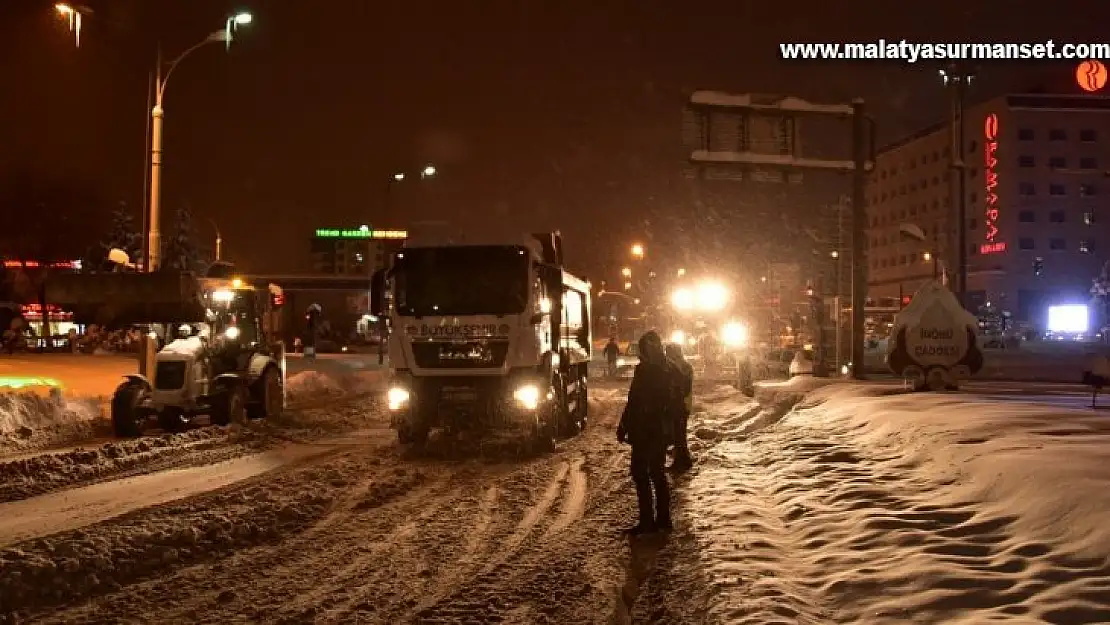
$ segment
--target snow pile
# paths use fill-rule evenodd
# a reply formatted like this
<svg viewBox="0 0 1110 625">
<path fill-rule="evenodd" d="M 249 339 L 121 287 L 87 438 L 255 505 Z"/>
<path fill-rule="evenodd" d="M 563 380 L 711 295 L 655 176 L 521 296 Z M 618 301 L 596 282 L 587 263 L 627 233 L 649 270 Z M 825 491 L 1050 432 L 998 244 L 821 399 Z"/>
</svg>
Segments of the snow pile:
<svg viewBox="0 0 1110 625">
<path fill-rule="evenodd" d="M 337 398 L 347 395 L 357 395 L 371 393 L 381 389 L 385 378 L 383 371 L 356 371 L 338 376 L 316 371 L 303 371 L 289 375 L 286 384 L 287 401 L 292 404 L 312 402 Z"/>
<path fill-rule="evenodd" d="M 58 393 L 43 394 L 30 391 L 16 393 L 0 393 L 0 453 L 14 451 L 35 449 L 65 441 L 89 438 L 103 430 L 104 424 L 99 421 L 101 414 L 100 400 L 91 398 L 65 397 Z"/>
<path fill-rule="evenodd" d="M 727 435 L 702 456 L 695 473 L 677 492 L 680 524 L 690 526 L 681 586 L 669 592 L 691 610 L 690 620 L 757 624 L 806 622 L 869 623 L 939 622 L 971 625 L 1002 620 L 1068 623 L 1110 622 L 1110 471 L 1110 423 L 1102 414 L 1012 403 L 998 404 L 954 394 L 909 395 L 892 385 L 834 384 L 804 394 L 765 390 L 784 407 L 795 396 L 795 409 L 762 428 L 718 428 Z M 723 423 L 752 408 L 747 403 L 725 401 L 694 417 L 697 424 Z"/>
<path fill-rule="evenodd" d="M 235 427 L 227 428 L 209 427 L 181 433 L 110 442 L 97 447 L 79 448 L 0 461 L 0 503 L 24 499 L 66 488 L 189 465 L 211 464 L 269 447 L 278 442 L 252 429 Z"/>
</svg>

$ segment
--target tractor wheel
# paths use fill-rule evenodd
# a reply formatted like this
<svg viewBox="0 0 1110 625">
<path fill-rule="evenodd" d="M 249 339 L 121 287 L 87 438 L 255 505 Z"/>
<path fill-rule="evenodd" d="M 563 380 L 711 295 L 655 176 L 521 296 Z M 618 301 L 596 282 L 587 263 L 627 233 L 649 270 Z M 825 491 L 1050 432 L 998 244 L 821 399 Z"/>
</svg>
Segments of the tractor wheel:
<svg viewBox="0 0 1110 625">
<path fill-rule="evenodd" d="M 248 421 L 247 410 L 247 393 L 241 385 L 236 383 L 218 382 L 217 390 L 213 395 L 213 402 L 211 410 L 211 422 L 215 425 L 226 426 L 232 424 L 244 424 Z"/>
<path fill-rule="evenodd" d="M 137 381 L 130 380 L 120 385 L 114 393 L 111 402 L 111 416 L 114 433 L 119 438 L 134 438 L 142 435 L 145 416 L 140 413 L 139 409 L 144 400 L 149 396 L 149 388 L 144 384 Z"/>
<path fill-rule="evenodd" d="M 254 402 L 250 405 L 248 410 L 250 418 L 268 418 L 272 419 L 280 417 L 284 409 L 284 394 L 283 381 L 280 373 L 276 367 L 270 366 L 264 370 L 262 375 L 256 382 Z"/>
</svg>

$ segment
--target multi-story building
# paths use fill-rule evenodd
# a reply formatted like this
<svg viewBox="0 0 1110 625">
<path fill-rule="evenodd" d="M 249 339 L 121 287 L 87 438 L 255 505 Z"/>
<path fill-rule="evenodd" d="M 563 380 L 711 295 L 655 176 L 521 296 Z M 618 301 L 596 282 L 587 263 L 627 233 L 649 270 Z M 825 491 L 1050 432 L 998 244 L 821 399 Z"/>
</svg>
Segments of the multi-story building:
<svg viewBox="0 0 1110 625">
<path fill-rule="evenodd" d="M 400 249 L 407 235 L 406 231 L 396 230 L 373 230 L 364 226 L 357 229 L 316 229 L 310 243 L 313 270 L 318 273 L 341 275 L 370 276 L 376 270 L 384 267 L 390 254 Z"/>
<path fill-rule="evenodd" d="M 968 268 L 968 307 L 973 310 L 988 301 L 1010 312 L 1016 320 L 1042 324 L 1049 304 L 1087 302 L 1090 283 L 1110 254 L 1110 210 L 1097 210 L 1110 192 L 1110 97 L 1071 95 L 1011 94 L 966 107 L 964 118 L 965 143 L 961 148 L 966 169 L 966 232 Z M 956 270 L 956 210 L 949 178 L 952 163 L 950 127 L 937 124 L 888 147 L 879 154 L 867 187 L 869 295 L 873 300 L 907 298 L 937 271 Z M 924 237 L 923 242 L 905 234 L 907 224 L 915 226 Z"/>
</svg>

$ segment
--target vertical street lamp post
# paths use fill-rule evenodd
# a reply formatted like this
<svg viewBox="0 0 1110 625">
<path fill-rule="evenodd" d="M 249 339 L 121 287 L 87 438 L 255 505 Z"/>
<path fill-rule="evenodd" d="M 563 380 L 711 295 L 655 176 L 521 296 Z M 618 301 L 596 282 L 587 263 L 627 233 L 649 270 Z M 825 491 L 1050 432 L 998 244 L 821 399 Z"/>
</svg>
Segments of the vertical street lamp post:
<svg viewBox="0 0 1110 625">
<path fill-rule="evenodd" d="M 964 114 L 967 92 L 974 75 L 972 68 L 965 63 L 956 62 L 939 71 L 940 76 L 945 86 L 949 90 L 951 102 L 950 128 L 951 132 L 950 162 L 952 187 L 951 192 L 954 197 L 955 224 L 955 259 L 955 291 L 960 304 L 966 308 L 968 304 L 966 295 L 967 291 L 968 268 L 967 217 L 966 165 L 964 157 L 965 151 L 965 133 Z"/>
<path fill-rule="evenodd" d="M 164 95 L 169 78 L 181 62 L 192 53 L 208 44 L 221 42 L 230 46 L 236 27 L 248 25 L 253 21 L 250 13 L 243 12 L 228 18 L 223 29 L 215 31 L 180 54 L 166 65 L 166 73 L 162 74 L 163 62 L 159 48 L 154 86 L 154 105 L 151 110 L 150 181 L 150 192 L 148 224 L 148 256 L 147 263 L 148 271 L 156 271 L 160 266 L 161 257 L 160 242 L 161 238 L 160 225 L 161 177 L 163 144 Z"/>
<path fill-rule="evenodd" d="M 214 260 L 218 262 L 221 258 L 222 239 L 220 230 L 218 225 L 212 218 L 207 219 L 215 230 L 215 237 Z"/>
</svg>

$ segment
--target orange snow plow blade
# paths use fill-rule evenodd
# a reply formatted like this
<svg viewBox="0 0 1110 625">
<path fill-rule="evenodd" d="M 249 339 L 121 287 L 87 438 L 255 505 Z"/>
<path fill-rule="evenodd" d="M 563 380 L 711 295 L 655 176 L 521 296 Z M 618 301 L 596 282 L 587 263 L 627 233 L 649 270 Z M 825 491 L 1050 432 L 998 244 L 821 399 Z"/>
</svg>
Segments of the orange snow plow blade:
<svg viewBox="0 0 1110 625">
<path fill-rule="evenodd" d="M 73 314 L 74 322 L 114 326 L 153 323 L 195 323 L 205 321 L 205 310 L 200 283 L 194 274 L 175 272 L 133 273 L 105 272 L 84 274 L 63 274 L 52 276 L 46 282 L 46 296 L 47 302 Z"/>
</svg>

